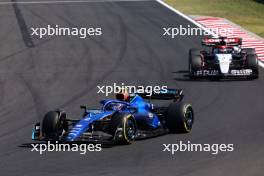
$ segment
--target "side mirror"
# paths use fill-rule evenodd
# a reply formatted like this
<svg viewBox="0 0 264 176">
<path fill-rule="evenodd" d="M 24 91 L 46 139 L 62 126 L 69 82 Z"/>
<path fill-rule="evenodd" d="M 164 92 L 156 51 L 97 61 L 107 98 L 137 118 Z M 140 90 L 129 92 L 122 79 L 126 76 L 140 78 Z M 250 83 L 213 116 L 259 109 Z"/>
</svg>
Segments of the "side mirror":
<svg viewBox="0 0 264 176">
<path fill-rule="evenodd" d="M 82 116 L 85 117 L 87 114 L 87 106 L 85 105 L 80 105 L 80 108 L 85 110 L 84 111 L 84 112 Z"/>
<path fill-rule="evenodd" d="M 87 106 L 85 105 L 80 105 L 80 108 L 85 110 L 86 111 L 87 110 Z"/>
</svg>

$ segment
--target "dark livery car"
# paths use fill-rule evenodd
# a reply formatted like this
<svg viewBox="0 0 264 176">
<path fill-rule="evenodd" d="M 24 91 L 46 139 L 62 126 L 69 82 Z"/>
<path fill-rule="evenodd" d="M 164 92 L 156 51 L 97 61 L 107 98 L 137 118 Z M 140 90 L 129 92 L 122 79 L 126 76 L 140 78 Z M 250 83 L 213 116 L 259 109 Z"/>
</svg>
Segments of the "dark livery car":
<svg viewBox="0 0 264 176">
<path fill-rule="evenodd" d="M 254 79 L 258 78 L 258 59 L 254 48 L 241 48 L 242 42 L 242 38 L 231 38 L 221 37 L 219 38 L 207 38 L 202 41 L 202 45 L 209 47 L 210 51 L 195 49 L 190 49 L 189 54 L 189 72 L 190 78 L 207 77 L 219 77 L 217 78 L 226 77 L 241 77 L 245 78 Z"/>
<path fill-rule="evenodd" d="M 96 142 L 109 142 L 117 144 L 129 144 L 136 139 L 150 137 L 164 134 L 169 132 L 174 133 L 189 133 L 192 128 L 194 117 L 193 110 L 190 104 L 184 104 L 183 98 L 182 89 L 170 89 L 165 92 L 157 94 L 152 94 L 152 96 L 148 96 L 145 94 L 133 94 L 121 93 L 116 95 L 116 99 L 100 101 L 101 105 L 101 109 L 89 109 L 85 106 L 81 106 L 84 112 L 80 119 L 76 120 L 68 118 L 65 112 L 61 110 L 49 111 L 44 117 L 42 123 L 35 123 L 32 133 L 32 140 L 53 140 L 65 142 L 79 141 Z M 167 105 L 155 105 L 151 102 L 155 101 L 162 102 L 166 102 L 158 100 L 168 100 Z"/>
</svg>

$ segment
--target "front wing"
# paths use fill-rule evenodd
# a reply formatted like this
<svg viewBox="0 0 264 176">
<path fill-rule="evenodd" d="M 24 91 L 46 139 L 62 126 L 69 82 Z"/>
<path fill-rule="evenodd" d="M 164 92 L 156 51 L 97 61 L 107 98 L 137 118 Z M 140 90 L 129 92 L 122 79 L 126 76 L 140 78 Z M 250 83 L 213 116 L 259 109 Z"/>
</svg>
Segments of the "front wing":
<svg viewBox="0 0 264 176">
<path fill-rule="evenodd" d="M 217 70 L 205 69 L 202 70 L 194 71 L 192 76 L 197 77 L 212 77 L 216 76 L 215 77 L 219 76 L 226 77 L 239 77 L 252 76 L 253 74 L 253 73 L 252 69 L 232 69 L 228 71 L 230 72 L 222 74 L 221 71 Z"/>
<path fill-rule="evenodd" d="M 53 139 L 43 138 L 45 137 L 41 136 L 39 126 L 37 127 L 39 128 L 33 128 L 32 135 L 32 140 L 39 141 L 56 141 L 70 143 L 79 142 L 84 143 L 82 142 L 95 143 L 110 144 L 114 142 L 115 140 L 112 135 L 109 134 L 101 131 L 89 132 L 82 133 L 82 135 L 81 135 L 73 141 L 70 141 L 66 140 L 66 138 L 69 132 L 64 132 L 64 134 L 59 138 Z M 136 136 L 135 138 L 136 140 L 149 138 L 158 136 L 166 134 L 169 132 L 167 128 L 166 128 L 161 127 L 154 130 L 137 130 Z M 122 129 L 121 129 L 117 130 L 117 134 L 114 136 L 118 138 L 118 136 L 122 134 L 120 133 L 119 135 L 118 133 L 119 130 L 122 131 Z"/>
</svg>

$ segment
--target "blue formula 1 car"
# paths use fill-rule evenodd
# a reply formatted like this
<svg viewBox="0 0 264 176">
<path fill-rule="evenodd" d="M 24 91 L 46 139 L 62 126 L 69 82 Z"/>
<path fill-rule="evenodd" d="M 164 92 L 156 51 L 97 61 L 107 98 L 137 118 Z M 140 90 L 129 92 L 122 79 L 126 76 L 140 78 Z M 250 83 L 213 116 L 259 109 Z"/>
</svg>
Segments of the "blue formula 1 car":
<svg viewBox="0 0 264 176">
<path fill-rule="evenodd" d="M 156 136 L 170 132 L 173 133 L 189 133 L 192 128 L 194 117 L 193 109 L 190 104 L 185 104 L 183 101 L 182 89 L 169 89 L 166 93 L 152 94 L 152 96 L 148 96 L 145 94 L 126 95 L 121 93 L 116 95 L 116 99 L 99 101 L 102 105 L 101 109 L 88 109 L 85 105 L 80 107 L 85 110 L 82 116 L 79 120 L 68 119 L 65 112 L 61 110 L 49 111 L 44 117 L 42 123 L 35 123 L 32 133 L 32 140 L 53 140 L 65 142 L 81 141 L 86 142 L 109 142 L 117 144 L 130 144 L 136 139 Z M 153 104 L 152 99 L 153 101 L 166 102 L 158 100 L 169 100 L 169 103 L 158 106 Z"/>
</svg>

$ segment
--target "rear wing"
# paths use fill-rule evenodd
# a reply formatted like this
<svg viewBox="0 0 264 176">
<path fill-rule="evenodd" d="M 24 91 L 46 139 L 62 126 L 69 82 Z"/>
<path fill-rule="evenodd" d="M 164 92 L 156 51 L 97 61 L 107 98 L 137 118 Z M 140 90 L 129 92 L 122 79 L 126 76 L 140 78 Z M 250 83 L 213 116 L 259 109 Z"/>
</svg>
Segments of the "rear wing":
<svg viewBox="0 0 264 176">
<path fill-rule="evenodd" d="M 242 38 L 231 38 L 222 37 L 218 38 L 206 38 L 202 40 L 202 45 L 207 46 L 222 46 L 224 45 L 229 46 L 235 46 L 242 45 Z"/>
<path fill-rule="evenodd" d="M 138 95 L 145 99 L 149 99 L 166 100 L 173 100 L 182 99 L 184 95 L 183 94 L 183 90 L 181 89 L 166 89 L 165 91 L 161 91 L 158 93 L 153 92 L 150 96 L 149 93 L 137 93 L 137 95 Z"/>
</svg>

